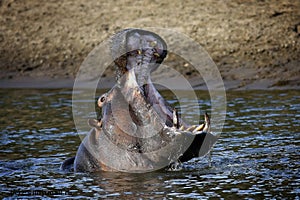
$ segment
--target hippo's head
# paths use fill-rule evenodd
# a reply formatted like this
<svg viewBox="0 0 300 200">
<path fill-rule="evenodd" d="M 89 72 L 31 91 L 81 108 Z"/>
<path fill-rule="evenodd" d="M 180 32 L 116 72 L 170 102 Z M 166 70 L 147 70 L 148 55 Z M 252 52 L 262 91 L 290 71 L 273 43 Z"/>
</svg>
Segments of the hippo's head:
<svg viewBox="0 0 300 200">
<path fill-rule="evenodd" d="M 210 124 L 208 115 L 205 115 L 205 120 L 204 124 L 198 125 L 187 125 L 179 116 L 175 109 L 171 108 L 168 104 L 155 88 L 151 81 L 150 73 L 159 67 L 160 63 L 163 61 L 167 54 L 167 46 L 164 40 L 155 33 L 138 29 L 127 29 L 118 33 L 112 38 L 111 45 L 111 51 L 116 67 L 117 84 L 109 91 L 101 96 L 98 100 L 98 106 L 102 108 L 102 118 L 97 121 L 90 121 L 90 124 L 93 128 L 89 135 L 83 141 L 77 153 L 74 164 L 75 171 L 93 171 L 104 170 L 134 172 L 145 172 L 160 169 L 178 161 L 183 162 L 207 153 L 216 140 L 216 137 L 209 133 Z"/>
</svg>

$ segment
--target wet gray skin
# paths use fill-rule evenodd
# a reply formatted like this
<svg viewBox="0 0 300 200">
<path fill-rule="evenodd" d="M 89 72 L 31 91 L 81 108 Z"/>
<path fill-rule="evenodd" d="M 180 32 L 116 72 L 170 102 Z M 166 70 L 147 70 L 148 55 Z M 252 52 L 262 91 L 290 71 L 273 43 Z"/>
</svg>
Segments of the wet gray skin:
<svg viewBox="0 0 300 200">
<path fill-rule="evenodd" d="M 114 58 L 116 70 L 117 83 L 110 91 L 103 95 L 98 100 L 98 106 L 102 108 L 102 119 L 98 120 L 94 119 L 89 120 L 89 124 L 92 128 L 90 132 L 84 139 L 78 149 L 76 156 L 67 160 L 62 164 L 61 168 L 65 170 L 84 171 L 92 172 L 99 171 L 147 172 L 157 170 L 175 165 L 173 163 L 184 162 L 196 157 L 205 155 L 216 141 L 217 138 L 209 132 L 210 124 L 208 115 L 205 115 L 205 124 L 191 126 L 182 121 L 175 110 L 171 108 L 155 88 L 151 81 L 150 73 L 156 69 L 166 56 L 167 52 L 167 46 L 162 38 L 152 32 L 136 29 L 127 29 L 116 34 L 112 39 L 111 51 Z"/>
</svg>

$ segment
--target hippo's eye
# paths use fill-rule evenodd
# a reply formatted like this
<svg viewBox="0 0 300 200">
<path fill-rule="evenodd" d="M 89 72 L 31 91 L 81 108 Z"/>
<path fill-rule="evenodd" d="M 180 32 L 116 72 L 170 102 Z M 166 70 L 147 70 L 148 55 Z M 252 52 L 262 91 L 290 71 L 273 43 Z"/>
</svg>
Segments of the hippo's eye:
<svg viewBox="0 0 300 200">
<path fill-rule="evenodd" d="M 100 107 L 101 108 L 104 104 L 106 100 L 106 94 L 103 95 L 98 98 L 97 104 L 99 108 Z"/>
</svg>

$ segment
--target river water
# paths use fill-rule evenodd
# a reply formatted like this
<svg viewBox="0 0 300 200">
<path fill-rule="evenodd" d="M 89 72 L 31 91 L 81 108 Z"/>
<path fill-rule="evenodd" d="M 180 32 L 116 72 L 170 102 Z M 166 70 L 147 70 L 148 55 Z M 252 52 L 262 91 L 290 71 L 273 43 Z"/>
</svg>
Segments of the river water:
<svg viewBox="0 0 300 200">
<path fill-rule="evenodd" d="M 0 197 L 10 199 L 16 198 L 33 199 L 40 198 L 79 199 L 91 197 L 96 198 L 141 199 L 155 198 L 162 199 L 188 198 L 209 199 L 238 199 L 300 199 L 300 91 L 243 91 L 227 92 L 227 113 L 223 131 L 210 156 L 195 159 L 183 165 L 179 171 L 163 171 L 140 174 L 118 173 L 95 173 L 91 174 L 83 173 L 64 172 L 59 170 L 62 160 L 75 155 L 77 148 L 81 141 L 74 126 L 72 111 L 72 91 L 64 89 L 60 90 L 15 90 L 1 89 L 0 94 L 0 126 L 1 136 L 0 159 Z M 210 101 L 208 95 L 203 94 L 199 104 L 203 110 L 209 109 Z M 172 104 L 176 105 L 176 100 L 166 91 L 164 95 Z M 200 97 L 203 91 L 197 91 Z M 188 113 L 192 116 L 197 114 Z"/>
</svg>

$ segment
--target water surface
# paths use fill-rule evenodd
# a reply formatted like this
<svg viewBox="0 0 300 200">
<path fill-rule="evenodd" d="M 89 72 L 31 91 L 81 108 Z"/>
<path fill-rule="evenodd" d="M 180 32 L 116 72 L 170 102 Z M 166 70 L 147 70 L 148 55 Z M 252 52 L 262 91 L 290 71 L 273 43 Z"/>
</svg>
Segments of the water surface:
<svg viewBox="0 0 300 200">
<path fill-rule="evenodd" d="M 74 125 L 72 113 L 72 91 L 63 89 L 59 90 L 4 90 L 0 91 L 0 138 L 0 189 L 2 198 L 32 198 L 43 197 L 79 199 L 87 197 L 102 198 L 129 198 L 133 199 L 142 198 L 165 198 L 169 199 L 180 198 L 194 198 L 207 199 L 212 197 L 216 198 L 275 199 L 299 199 L 300 191 L 300 152 L 300 91 L 267 91 L 227 92 L 227 117 L 221 136 L 214 148 L 211 155 L 211 161 L 209 156 L 195 159 L 183 165 L 180 171 L 164 171 L 141 174 L 111 173 L 96 173 L 92 174 L 65 172 L 59 171 L 59 166 L 64 159 L 75 155 L 80 140 Z M 204 91 L 198 91 L 200 98 L 199 103 L 202 110 L 209 112 L 210 106 L 209 96 Z M 176 99 L 171 92 L 163 92 L 164 96 L 176 107 Z M 188 114 L 193 118 L 198 119 L 192 108 Z"/>
</svg>

